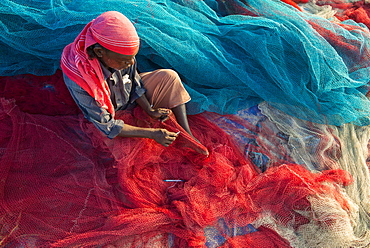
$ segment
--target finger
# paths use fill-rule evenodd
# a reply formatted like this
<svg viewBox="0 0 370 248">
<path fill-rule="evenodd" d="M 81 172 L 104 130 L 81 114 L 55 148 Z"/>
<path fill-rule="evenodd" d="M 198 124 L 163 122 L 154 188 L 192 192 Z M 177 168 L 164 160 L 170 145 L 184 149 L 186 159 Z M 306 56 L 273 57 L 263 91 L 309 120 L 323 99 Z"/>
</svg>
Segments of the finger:
<svg viewBox="0 0 370 248">
<path fill-rule="evenodd" d="M 172 137 L 176 138 L 178 134 L 173 132 L 168 132 L 167 135 L 168 137 Z"/>
<path fill-rule="evenodd" d="M 168 113 L 170 112 L 170 109 L 164 108 L 159 108 L 156 110 L 160 110 L 158 111 Z"/>
<path fill-rule="evenodd" d="M 161 116 L 160 119 L 161 122 L 164 122 L 169 119 L 169 116 Z"/>
<path fill-rule="evenodd" d="M 164 143 L 166 147 L 167 147 L 173 143 L 173 141 L 167 141 Z"/>
<path fill-rule="evenodd" d="M 166 137 L 166 141 L 172 143 L 176 138 L 177 137 Z"/>
<path fill-rule="evenodd" d="M 158 114 L 165 115 L 166 116 L 170 114 L 170 111 L 168 110 L 162 110 L 157 112 L 160 113 Z"/>
</svg>

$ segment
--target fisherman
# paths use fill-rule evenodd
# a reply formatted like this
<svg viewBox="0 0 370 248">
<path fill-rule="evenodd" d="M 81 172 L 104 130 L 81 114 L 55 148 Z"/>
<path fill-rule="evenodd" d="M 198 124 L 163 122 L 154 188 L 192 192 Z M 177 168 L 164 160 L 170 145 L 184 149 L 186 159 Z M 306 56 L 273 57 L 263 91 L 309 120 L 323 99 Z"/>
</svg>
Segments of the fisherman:
<svg viewBox="0 0 370 248">
<path fill-rule="evenodd" d="M 109 138 L 113 139 L 118 136 L 125 137 L 134 137 L 149 138 L 166 147 L 176 139 L 177 134 L 161 128 L 144 128 L 126 124 L 123 120 L 114 118 L 116 111 L 133 108 L 137 104 L 152 118 L 165 121 L 172 110 L 178 123 L 192 136 L 187 117 L 185 104 L 190 101 L 190 97 L 176 72 L 170 69 L 162 69 L 138 74 L 137 63 L 135 57 L 139 50 L 139 38 L 134 26 L 126 16 L 116 11 L 109 11 L 102 14 L 87 24 L 75 40 L 64 48 L 61 61 L 61 66 L 63 71 L 65 83 L 75 101 L 87 119 L 91 122 Z"/>
</svg>

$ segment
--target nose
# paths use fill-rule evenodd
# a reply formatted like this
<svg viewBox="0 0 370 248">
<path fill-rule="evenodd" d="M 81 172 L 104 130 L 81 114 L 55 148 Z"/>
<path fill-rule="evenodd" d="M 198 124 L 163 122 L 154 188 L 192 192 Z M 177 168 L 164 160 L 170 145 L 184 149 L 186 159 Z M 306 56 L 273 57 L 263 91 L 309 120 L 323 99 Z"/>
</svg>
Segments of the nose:
<svg viewBox="0 0 370 248">
<path fill-rule="evenodd" d="M 129 60 L 131 61 L 126 61 L 125 64 L 129 66 L 133 65 L 134 63 L 134 59 Z"/>
</svg>

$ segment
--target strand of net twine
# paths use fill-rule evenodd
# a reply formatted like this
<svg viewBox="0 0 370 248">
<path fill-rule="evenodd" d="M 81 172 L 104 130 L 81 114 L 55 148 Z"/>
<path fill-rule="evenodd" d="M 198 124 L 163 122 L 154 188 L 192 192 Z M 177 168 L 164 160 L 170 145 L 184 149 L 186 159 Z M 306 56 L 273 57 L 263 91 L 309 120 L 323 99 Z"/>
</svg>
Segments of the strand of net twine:
<svg viewBox="0 0 370 248">
<path fill-rule="evenodd" d="M 184 182 L 186 180 L 178 179 L 165 179 L 162 181 L 167 182 L 171 182 L 175 183 L 173 185 L 168 187 L 166 190 L 166 195 L 168 192 L 168 190 L 174 187 L 180 182 Z"/>
</svg>

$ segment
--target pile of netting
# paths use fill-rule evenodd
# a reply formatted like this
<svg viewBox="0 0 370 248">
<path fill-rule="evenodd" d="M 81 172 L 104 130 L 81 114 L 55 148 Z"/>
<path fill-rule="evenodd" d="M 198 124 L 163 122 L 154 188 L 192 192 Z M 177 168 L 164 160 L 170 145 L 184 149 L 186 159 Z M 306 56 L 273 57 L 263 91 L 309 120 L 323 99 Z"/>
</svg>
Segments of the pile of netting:
<svg viewBox="0 0 370 248">
<path fill-rule="evenodd" d="M 330 9 L 334 10 L 333 15 L 341 21 L 351 19 L 357 22 L 366 25 L 368 28 L 370 25 L 370 16 L 369 18 L 370 11 L 369 0 L 356 1 L 334 0 L 318 0 L 314 2 L 316 3 L 317 9 Z"/>
<path fill-rule="evenodd" d="M 342 190 L 353 183 L 353 177 L 346 171 L 334 167 L 315 173 L 300 165 L 293 163 L 292 156 L 282 155 L 290 151 L 258 140 L 273 133 L 268 128 L 258 131 L 259 125 L 241 121 L 243 117 L 223 116 L 212 113 L 190 116 L 189 119 L 194 135 L 200 139 L 202 145 L 193 140 L 172 118 L 164 123 L 152 120 L 139 108 L 118 113 L 119 118 L 132 125 L 148 127 L 162 127 L 175 132 L 181 131 L 180 136 L 171 147 L 166 148 L 149 139 L 129 138 L 111 140 L 102 135 L 92 124 L 83 118 L 70 98 L 59 71 L 56 75 L 40 77 L 28 75 L 13 77 L 1 77 L 0 82 L 1 110 L 0 183 L 1 245 L 7 247 L 218 247 L 323 247 L 335 241 L 344 247 L 365 244 L 369 238 L 367 231 L 358 237 L 352 222 L 358 219 L 356 204 Z M 236 133 L 246 131 L 254 134 L 240 136 L 255 141 L 255 145 L 235 141 L 224 130 Z M 255 155 L 259 152 L 271 160 L 264 168 L 257 163 Z M 244 116 L 247 120 L 260 119 L 259 123 L 267 122 L 261 113 L 249 110 L 250 117 Z M 207 157 L 198 152 L 206 147 L 211 154 Z M 240 144 L 244 144 L 249 149 L 246 157 Z M 239 122 L 239 128 L 231 127 Z M 270 147 L 275 147 L 275 155 Z"/>
<path fill-rule="evenodd" d="M 369 79 L 369 33 L 367 29 L 353 21 L 349 22 L 335 23 L 320 17 L 300 11 L 295 7 L 278 0 L 219 1 L 215 0 L 130 1 L 114 0 L 104 3 L 94 0 L 88 0 L 83 3 L 63 0 L 53 1 L 41 1 L 6 0 L 0 3 L 0 24 L 2 29 L 0 43 L 2 50 L 0 75 L 12 75 L 30 73 L 37 75 L 52 75 L 59 66 L 59 60 L 63 47 L 72 42 L 85 25 L 104 11 L 113 10 L 120 11 L 133 21 L 141 39 L 141 50 L 137 57 L 140 71 L 146 71 L 161 68 L 173 68 L 180 74 L 193 99 L 189 106 L 189 112 L 193 114 L 209 111 L 225 114 L 235 114 L 237 110 L 253 106 L 264 100 L 282 111 L 298 118 L 325 124 L 339 125 L 343 123 L 353 122 L 360 126 L 369 124 L 370 103 L 365 96 Z"/>
<path fill-rule="evenodd" d="M 343 1 L 239 0 L 105 1 L 37 1 L 5 0 L 0 3 L 0 25 L 2 29 L 0 45 L 0 247 L 157 247 L 161 248 L 204 247 L 300 247 L 366 247 L 370 245 L 370 176 L 369 172 L 370 106 L 366 95 L 370 76 L 369 57 L 369 30 L 358 19 L 340 10 L 341 4 L 348 4 L 352 10 L 366 8 L 365 2 Z M 135 126 L 164 128 L 181 134 L 174 143 L 166 148 L 149 139 L 129 138 L 108 139 L 83 117 L 64 85 L 59 65 L 60 55 L 64 46 L 72 41 L 87 22 L 108 9 L 120 11 L 133 20 L 141 38 L 141 50 L 137 57 L 140 71 L 171 67 L 178 71 L 192 97 L 188 106 L 190 127 L 201 144 L 192 139 L 172 118 L 163 123 L 151 120 L 138 108 L 116 114 L 126 122 Z M 311 13 L 319 9 L 326 10 L 326 16 Z M 208 157 L 200 154 L 205 148 L 210 152 Z"/>
</svg>

